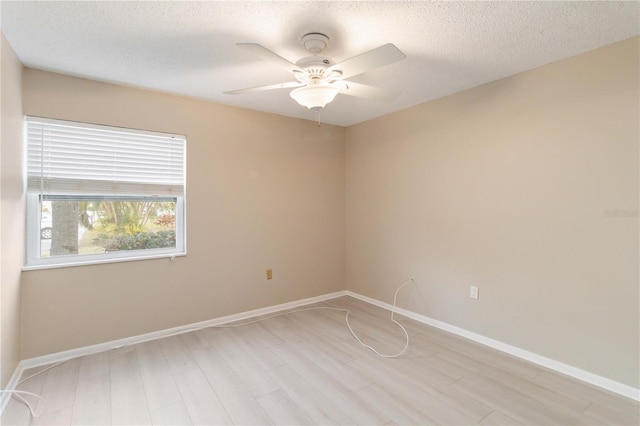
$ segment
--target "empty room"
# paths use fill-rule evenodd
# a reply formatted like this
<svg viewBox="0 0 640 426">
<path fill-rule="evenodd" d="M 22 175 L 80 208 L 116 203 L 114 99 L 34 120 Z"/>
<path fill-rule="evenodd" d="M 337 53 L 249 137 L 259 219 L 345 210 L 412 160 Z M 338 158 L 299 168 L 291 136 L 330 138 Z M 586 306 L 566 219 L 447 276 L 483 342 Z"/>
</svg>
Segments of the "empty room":
<svg viewBox="0 0 640 426">
<path fill-rule="evenodd" d="M 211 424 L 514 425 L 638 425 L 640 420 L 640 2 L 279 1 L 1 1 L 0 6 L 1 53 L 0 156 L 0 421 L 4 425 L 207 425 Z"/>
</svg>

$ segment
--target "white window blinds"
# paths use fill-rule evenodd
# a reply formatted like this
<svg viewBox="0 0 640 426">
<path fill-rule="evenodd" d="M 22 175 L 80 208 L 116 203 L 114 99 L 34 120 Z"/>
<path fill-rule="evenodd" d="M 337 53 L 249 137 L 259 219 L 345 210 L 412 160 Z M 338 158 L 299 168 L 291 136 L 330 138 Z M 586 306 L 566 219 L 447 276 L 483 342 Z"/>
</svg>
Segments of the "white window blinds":
<svg viewBox="0 0 640 426">
<path fill-rule="evenodd" d="M 27 123 L 28 191 L 46 194 L 73 195 L 79 194 L 104 195 L 176 196 L 183 196 L 185 183 L 185 152 L 186 140 L 184 136 L 166 134 L 47 119 L 28 117 Z"/>
</svg>

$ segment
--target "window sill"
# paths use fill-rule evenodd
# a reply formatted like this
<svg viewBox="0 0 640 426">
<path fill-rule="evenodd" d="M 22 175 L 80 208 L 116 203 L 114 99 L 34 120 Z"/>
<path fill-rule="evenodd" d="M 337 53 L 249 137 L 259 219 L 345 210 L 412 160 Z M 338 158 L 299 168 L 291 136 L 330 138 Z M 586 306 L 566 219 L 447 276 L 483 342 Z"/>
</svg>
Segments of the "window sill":
<svg viewBox="0 0 640 426">
<path fill-rule="evenodd" d="M 185 250 L 184 252 L 156 254 L 145 256 L 138 256 L 88 260 L 63 262 L 49 264 L 27 265 L 23 266 L 22 271 L 27 271 L 62 268 L 70 267 L 85 266 L 101 264 L 117 263 L 146 260 L 169 259 L 169 264 L 177 257 L 183 257 L 187 254 Z"/>
</svg>

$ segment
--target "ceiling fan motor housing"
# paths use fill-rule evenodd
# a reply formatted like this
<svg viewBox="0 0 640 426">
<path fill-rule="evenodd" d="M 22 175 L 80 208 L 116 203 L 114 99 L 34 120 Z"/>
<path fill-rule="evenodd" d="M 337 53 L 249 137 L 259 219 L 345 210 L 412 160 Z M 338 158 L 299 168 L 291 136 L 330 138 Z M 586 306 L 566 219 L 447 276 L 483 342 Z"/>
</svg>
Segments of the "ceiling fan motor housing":
<svg viewBox="0 0 640 426">
<path fill-rule="evenodd" d="M 325 70 L 335 64 L 330 58 L 317 55 L 329 45 L 329 39 L 325 34 L 319 33 L 306 33 L 301 40 L 305 47 L 312 55 L 303 58 L 296 62 L 297 66 L 305 71 L 304 73 L 294 73 L 296 78 L 300 81 L 306 83 L 315 83 L 326 78 Z"/>
<path fill-rule="evenodd" d="M 295 73 L 296 78 L 300 81 L 307 81 L 325 78 L 325 70 L 335 64 L 332 60 L 326 57 L 320 56 L 310 56 L 301 59 L 295 63 L 296 65 L 305 71 L 304 75 L 298 75 L 301 73 Z"/>
</svg>

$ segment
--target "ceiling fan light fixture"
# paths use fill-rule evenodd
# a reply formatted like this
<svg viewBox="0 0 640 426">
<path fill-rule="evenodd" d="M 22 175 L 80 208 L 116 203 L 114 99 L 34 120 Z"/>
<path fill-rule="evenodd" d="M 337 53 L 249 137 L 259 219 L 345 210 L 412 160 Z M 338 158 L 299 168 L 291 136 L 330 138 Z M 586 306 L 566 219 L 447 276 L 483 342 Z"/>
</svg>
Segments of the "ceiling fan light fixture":
<svg viewBox="0 0 640 426">
<path fill-rule="evenodd" d="M 290 95 L 293 99 L 301 105 L 316 111 L 321 109 L 333 100 L 339 91 L 339 89 L 329 84 L 314 84 L 298 88 L 292 91 Z"/>
</svg>

